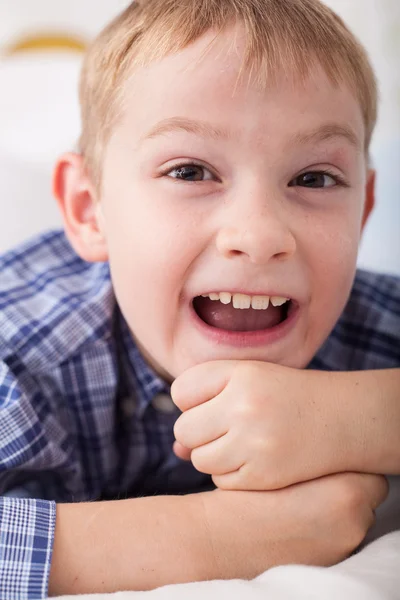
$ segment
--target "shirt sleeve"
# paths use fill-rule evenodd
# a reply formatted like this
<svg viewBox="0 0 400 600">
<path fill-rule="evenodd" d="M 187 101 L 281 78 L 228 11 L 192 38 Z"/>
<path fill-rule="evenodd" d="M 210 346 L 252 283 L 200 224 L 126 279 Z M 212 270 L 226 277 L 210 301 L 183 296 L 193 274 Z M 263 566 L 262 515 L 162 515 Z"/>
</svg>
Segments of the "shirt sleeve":
<svg viewBox="0 0 400 600">
<path fill-rule="evenodd" d="M 0 501 L 0 600 L 29 600 L 47 598 L 48 582 L 49 578 L 54 535 L 56 507 L 54 502 L 49 501 L 20 498 L 2 497 Z"/>
<path fill-rule="evenodd" d="M 14 369 L 0 360 L 0 600 L 18 600 L 46 598 L 50 571 L 55 528 L 56 508 L 53 482 L 57 475 L 58 468 L 62 469 L 65 464 L 62 447 L 64 440 L 57 417 L 32 377 L 19 366 Z"/>
</svg>

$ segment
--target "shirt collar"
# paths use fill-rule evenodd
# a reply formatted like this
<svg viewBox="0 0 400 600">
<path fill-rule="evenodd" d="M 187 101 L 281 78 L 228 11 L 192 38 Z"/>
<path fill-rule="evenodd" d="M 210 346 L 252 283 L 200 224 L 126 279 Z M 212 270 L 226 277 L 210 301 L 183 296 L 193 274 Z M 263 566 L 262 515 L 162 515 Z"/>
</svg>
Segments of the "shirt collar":
<svg viewBox="0 0 400 600">
<path fill-rule="evenodd" d="M 125 363 L 126 378 L 127 376 L 129 389 L 134 390 L 136 394 L 136 415 L 140 418 L 142 418 L 146 410 L 156 396 L 160 394 L 166 394 L 170 395 L 170 385 L 165 382 L 147 363 L 140 352 L 134 340 L 127 323 L 119 309 L 118 319 L 123 348 L 123 354 L 126 358 Z"/>
</svg>

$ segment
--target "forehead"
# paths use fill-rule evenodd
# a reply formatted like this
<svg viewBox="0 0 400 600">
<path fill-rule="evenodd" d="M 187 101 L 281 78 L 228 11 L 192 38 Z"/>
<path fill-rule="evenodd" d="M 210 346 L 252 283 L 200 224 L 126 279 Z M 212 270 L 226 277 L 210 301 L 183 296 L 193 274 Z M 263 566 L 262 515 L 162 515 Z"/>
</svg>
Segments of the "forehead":
<svg viewBox="0 0 400 600">
<path fill-rule="evenodd" d="M 245 37 L 239 26 L 217 35 L 210 32 L 183 50 L 137 70 L 129 78 L 125 86 L 121 106 L 121 119 L 115 130 L 129 131 L 132 136 L 142 137 L 148 135 L 158 124 L 176 117 L 214 124 L 215 128 L 235 133 L 239 130 L 243 132 L 272 132 L 274 123 L 280 123 L 280 133 L 285 134 L 300 129 L 306 130 L 335 123 L 350 130 L 363 146 L 365 134 L 361 108 L 352 91 L 346 85 L 334 85 L 320 65 L 310 57 L 310 71 L 304 80 L 286 66 L 262 79 L 265 83 L 261 84 L 258 71 L 244 67 Z"/>
</svg>

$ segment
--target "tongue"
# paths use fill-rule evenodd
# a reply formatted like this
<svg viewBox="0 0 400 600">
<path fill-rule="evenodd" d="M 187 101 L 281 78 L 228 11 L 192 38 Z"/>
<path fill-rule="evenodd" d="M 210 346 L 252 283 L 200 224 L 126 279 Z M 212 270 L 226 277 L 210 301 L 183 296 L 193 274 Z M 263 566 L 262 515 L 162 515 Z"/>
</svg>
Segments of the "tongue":
<svg viewBox="0 0 400 600">
<path fill-rule="evenodd" d="M 283 311 L 281 307 L 273 307 L 271 304 L 267 310 L 241 309 L 235 309 L 232 304 L 225 305 L 218 301 L 213 301 L 208 298 L 198 297 L 194 301 L 194 308 L 201 319 L 210 326 L 225 330 L 247 332 L 268 329 L 278 325 L 282 320 Z"/>
</svg>

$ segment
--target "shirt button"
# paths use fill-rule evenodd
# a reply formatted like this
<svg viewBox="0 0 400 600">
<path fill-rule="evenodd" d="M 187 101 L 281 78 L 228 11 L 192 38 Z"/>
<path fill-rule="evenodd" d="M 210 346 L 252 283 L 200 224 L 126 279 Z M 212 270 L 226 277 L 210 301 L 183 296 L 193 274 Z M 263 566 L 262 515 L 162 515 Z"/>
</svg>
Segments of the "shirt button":
<svg viewBox="0 0 400 600">
<path fill-rule="evenodd" d="M 172 400 L 170 396 L 166 394 L 157 394 L 152 401 L 153 408 L 158 411 L 165 414 L 171 414 L 176 411 L 176 407 Z"/>
</svg>

